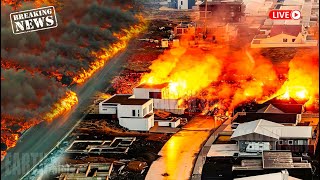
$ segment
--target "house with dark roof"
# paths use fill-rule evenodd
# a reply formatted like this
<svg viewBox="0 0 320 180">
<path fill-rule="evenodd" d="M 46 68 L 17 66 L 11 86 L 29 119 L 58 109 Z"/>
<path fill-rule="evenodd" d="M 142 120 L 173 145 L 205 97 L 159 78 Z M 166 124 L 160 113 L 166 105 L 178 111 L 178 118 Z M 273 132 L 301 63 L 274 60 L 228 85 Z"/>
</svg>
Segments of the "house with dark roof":
<svg viewBox="0 0 320 180">
<path fill-rule="evenodd" d="M 266 103 L 262 104 L 255 104 L 248 107 L 241 107 L 235 110 L 236 112 L 233 118 L 233 122 L 239 123 L 243 123 L 253 121 L 259 119 L 264 119 L 272 122 L 279 123 L 285 125 L 291 125 L 293 126 L 298 124 L 301 120 L 301 115 L 304 110 L 303 105 L 301 104 L 286 104 L 274 103 L 272 104 Z"/>
<path fill-rule="evenodd" d="M 133 95 L 123 94 L 116 94 L 111 97 L 99 103 L 99 114 L 107 114 L 116 115 L 119 121 L 120 125 L 130 130 L 143 131 L 147 131 L 154 126 L 153 100 L 149 98 L 140 99 L 136 99 Z"/>
<path fill-rule="evenodd" d="M 261 34 L 256 35 L 253 39 L 251 43 L 251 48 L 260 48 L 281 47 L 303 47 L 318 46 L 318 41 L 310 36 L 304 26 L 300 25 L 273 25 L 266 30 L 264 26 L 262 30 L 261 29 Z"/>
</svg>

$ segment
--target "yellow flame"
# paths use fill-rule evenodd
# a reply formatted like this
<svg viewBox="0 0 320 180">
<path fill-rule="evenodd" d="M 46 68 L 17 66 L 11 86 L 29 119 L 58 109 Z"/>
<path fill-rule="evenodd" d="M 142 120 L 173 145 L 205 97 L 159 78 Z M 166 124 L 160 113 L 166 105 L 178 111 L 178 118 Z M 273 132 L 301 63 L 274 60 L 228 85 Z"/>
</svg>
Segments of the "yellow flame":
<svg viewBox="0 0 320 180">
<path fill-rule="evenodd" d="M 69 111 L 76 103 L 77 105 L 78 99 L 76 93 L 72 92 L 73 91 L 68 91 L 67 93 L 66 91 L 66 96 L 58 101 L 58 102 L 53 105 L 52 110 L 44 115 L 43 118 L 44 119 L 47 121 L 51 122 L 51 121 L 59 116 L 65 112 Z"/>
<path fill-rule="evenodd" d="M 80 84 L 84 82 L 94 74 L 98 69 L 102 68 L 107 61 L 118 53 L 126 48 L 129 41 L 129 40 L 138 35 L 138 34 L 146 29 L 146 24 L 142 20 L 140 24 L 131 26 L 127 29 L 123 29 L 121 33 L 114 33 L 114 36 L 118 38 L 120 40 L 119 41 L 111 45 L 109 49 L 103 48 L 102 49 L 104 53 L 102 54 L 104 55 L 97 55 L 97 53 L 95 52 L 91 52 L 98 57 L 96 61 L 91 63 L 89 68 L 88 70 L 84 70 L 76 76 L 73 78 L 73 82 Z M 141 16 L 137 18 L 141 19 Z"/>
</svg>

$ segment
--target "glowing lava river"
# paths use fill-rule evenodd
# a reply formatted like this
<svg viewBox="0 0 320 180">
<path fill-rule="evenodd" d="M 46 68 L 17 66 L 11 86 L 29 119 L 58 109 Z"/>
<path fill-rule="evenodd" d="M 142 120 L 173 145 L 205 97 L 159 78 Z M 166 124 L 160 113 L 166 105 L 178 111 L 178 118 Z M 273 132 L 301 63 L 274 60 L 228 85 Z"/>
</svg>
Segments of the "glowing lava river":
<svg viewBox="0 0 320 180">
<path fill-rule="evenodd" d="M 89 105 L 90 98 L 98 91 L 104 90 L 106 87 L 110 86 L 111 79 L 121 71 L 126 60 L 127 52 L 120 53 L 105 63 L 104 67 L 91 76 L 92 77 L 82 84 L 73 87 L 71 90 L 77 94 L 78 98 L 78 104 L 69 111 L 63 114 L 58 118 L 51 122 L 44 121 L 30 129 L 19 138 L 17 145 L 13 148 L 9 149 L 6 156 L 1 163 L 1 179 L 11 180 L 16 180 L 21 178 L 43 159 L 43 157 L 56 147 L 59 143 L 77 123 L 81 119 L 84 117 L 80 109 Z"/>
</svg>

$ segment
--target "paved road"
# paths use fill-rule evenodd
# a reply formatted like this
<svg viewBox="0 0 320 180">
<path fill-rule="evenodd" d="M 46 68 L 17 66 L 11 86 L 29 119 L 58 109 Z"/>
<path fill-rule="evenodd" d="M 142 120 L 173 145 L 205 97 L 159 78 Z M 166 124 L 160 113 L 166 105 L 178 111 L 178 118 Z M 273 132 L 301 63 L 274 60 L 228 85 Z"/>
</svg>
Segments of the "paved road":
<svg viewBox="0 0 320 180">
<path fill-rule="evenodd" d="M 224 131 L 229 124 L 231 124 L 231 122 L 232 118 L 230 118 L 227 120 L 217 128 L 208 139 L 205 144 L 201 149 L 200 153 L 198 155 L 193 171 L 192 175 L 191 180 L 201 180 L 202 170 L 204 163 L 205 165 L 206 157 L 207 155 L 211 147 L 211 146 L 218 136 L 220 132 Z"/>
<path fill-rule="evenodd" d="M 90 103 L 89 100 L 92 95 L 97 91 L 102 90 L 110 85 L 111 79 L 121 71 L 126 60 L 127 52 L 124 52 L 109 60 L 106 65 L 89 80 L 84 84 L 75 87 L 71 89 L 77 93 L 79 101 L 78 105 L 70 111 L 51 123 L 43 122 L 32 128 L 28 132 L 15 147 L 9 150 L 7 155 L 1 163 L 1 179 L 10 180 L 16 180 L 23 176 L 27 172 L 45 156 L 52 149 L 56 146 L 56 145 L 65 135 L 79 120 L 84 115 L 78 110 L 85 107 Z"/>
<path fill-rule="evenodd" d="M 197 116 L 189 122 L 184 128 L 172 136 L 166 143 L 159 153 L 158 153 L 161 157 L 157 160 L 153 162 L 146 176 L 146 180 L 153 180 L 155 179 L 159 180 L 163 179 L 170 180 L 185 180 L 190 178 L 195 160 L 202 146 L 207 139 L 210 135 L 212 131 L 218 124 L 213 121 L 215 120 L 211 117 L 203 116 Z"/>
</svg>

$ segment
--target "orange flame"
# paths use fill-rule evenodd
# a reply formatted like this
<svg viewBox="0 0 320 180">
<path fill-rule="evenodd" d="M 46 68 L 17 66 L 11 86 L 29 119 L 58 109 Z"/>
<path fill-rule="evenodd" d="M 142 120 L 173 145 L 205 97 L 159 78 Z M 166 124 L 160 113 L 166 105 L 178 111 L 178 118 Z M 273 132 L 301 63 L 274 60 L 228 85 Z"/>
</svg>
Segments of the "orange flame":
<svg viewBox="0 0 320 180">
<path fill-rule="evenodd" d="M 141 24 L 131 26 L 127 29 L 123 29 L 121 33 L 114 33 L 114 36 L 118 38 L 119 40 L 118 42 L 111 45 L 109 49 L 103 48 L 102 47 L 103 55 L 97 55 L 97 53 L 96 52 L 92 52 L 94 55 L 98 57 L 96 61 L 90 64 L 90 66 L 88 70 L 82 70 L 82 72 L 73 78 L 73 82 L 80 84 L 84 82 L 89 78 L 98 70 L 104 66 L 104 65 L 109 59 L 113 57 L 118 53 L 126 48 L 128 43 L 130 39 L 137 35 L 141 32 L 146 29 L 146 24 L 143 22 L 139 23 Z M 141 16 L 137 18 L 141 19 Z"/>
<path fill-rule="evenodd" d="M 51 122 L 53 120 L 64 113 L 65 112 L 69 111 L 76 103 L 77 105 L 78 99 L 76 93 L 72 92 L 73 91 L 68 91 L 67 93 L 66 91 L 66 96 L 58 101 L 58 102 L 54 104 L 52 110 L 44 115 L 43 118 L 44 119 L 47 121 Z"/>
</svg>

